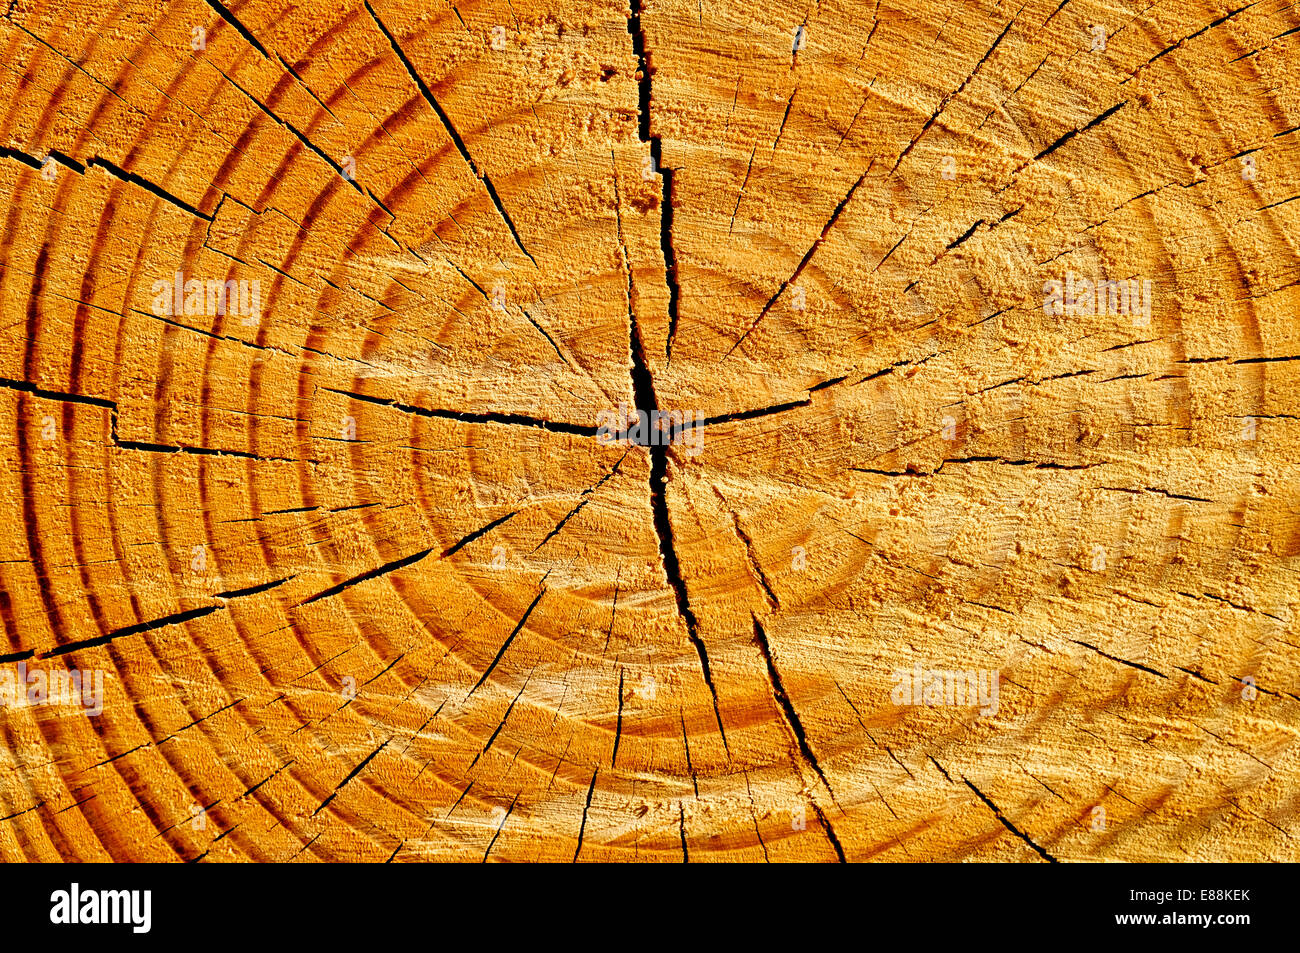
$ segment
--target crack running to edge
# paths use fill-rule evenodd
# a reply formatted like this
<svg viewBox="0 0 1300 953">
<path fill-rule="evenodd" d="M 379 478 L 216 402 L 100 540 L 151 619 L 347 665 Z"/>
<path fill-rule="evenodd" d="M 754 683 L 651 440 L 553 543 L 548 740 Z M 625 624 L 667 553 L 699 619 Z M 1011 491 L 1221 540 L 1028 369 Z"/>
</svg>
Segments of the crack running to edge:
<svg viewBox="0 0 1300 953">
<path fill-rule="evenodd" d="M 438 117 L 456 148 L 476 178 L 482 182 L 489 196 L 520 250 L 537 267 L 536 260 L 525 246 L 512 218 L 506 210 L 487 172 L 479 166 L 468 150 L 465 142 L 448 115 L 388 27 L 381 21 L 368 0 L 364 0 L 363 4 L 378 28 L 388 41 L 394 53 L 421 95 Z"/>
<path fill-rule="evenodd" d="M 673 170 L 663 166 L 661 140 L 650 133 L 651 71 L 646 50 L 645 36 L 640 21 L 642 9 L 640 0 L 629 0 L 630 14 L 627 27 L 639 65 L 639 81 L 638 133 L 641 141 L 649 145 L 655 171 L 660 175 L 662 184 L 661 205 L 660 241 L 665 263 L 665 277 L 669 292 L 669 326 L 665 349 L 666 358 L 670 362 L 677 327 L 680 292 L 677 276 L 677 261 L 672 239 L 673 217 Z"/>
</svg>

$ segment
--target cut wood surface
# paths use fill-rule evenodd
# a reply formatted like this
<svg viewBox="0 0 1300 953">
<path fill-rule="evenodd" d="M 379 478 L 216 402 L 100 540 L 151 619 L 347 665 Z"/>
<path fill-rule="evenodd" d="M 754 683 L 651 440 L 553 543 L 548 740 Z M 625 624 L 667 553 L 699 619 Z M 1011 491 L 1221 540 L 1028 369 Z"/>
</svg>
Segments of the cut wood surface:
<svg viewBox="0 0 1300 953">
<path fill-rule="evenodd" d="M 0 622 L 0 859 L 8 861 L 882 861 L 1297 860 L 1300 848 L 1300 9 L 1287 2 L 1026 2 L 631 0 L 65 2 L 10 0 L 0 23 Z"/>
</svg>

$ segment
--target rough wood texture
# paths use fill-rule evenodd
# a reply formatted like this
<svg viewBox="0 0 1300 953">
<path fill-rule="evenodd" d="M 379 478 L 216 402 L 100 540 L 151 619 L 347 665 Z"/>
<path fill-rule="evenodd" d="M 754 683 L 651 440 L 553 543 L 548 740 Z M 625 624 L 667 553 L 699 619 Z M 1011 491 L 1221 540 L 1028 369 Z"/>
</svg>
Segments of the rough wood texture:
<svg viewBox="0 0 1300 953">
<path fill-rule="evenodd" d="M 1008 3 L 565 0 L 100 3 L 11 0 L 3 19 L 0 554 L 5 686 L 76 671 L 83 693 L 13 698 L 1 712 L 0 857 L 6 860 L 1296 860 L 1299 834 L 1300 278 L 1300 12 L 1289 3 Z M 687 414 L 674 443 L 602 441 L 596 428 L 622 405 Z M 971 672 L 995 700 L 935 689 L 935 672 Z M 922 705 L 900 696 L 920 669 Z M 100 672 L 102 713 L 86 698 Z"/>
</svg>

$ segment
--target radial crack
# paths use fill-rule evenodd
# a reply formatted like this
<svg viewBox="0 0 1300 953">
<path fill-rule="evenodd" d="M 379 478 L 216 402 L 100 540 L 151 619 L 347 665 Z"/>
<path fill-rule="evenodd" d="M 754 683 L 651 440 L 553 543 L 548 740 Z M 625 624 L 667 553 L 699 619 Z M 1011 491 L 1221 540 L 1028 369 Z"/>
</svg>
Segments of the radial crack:
<svg viewBox="0 0 1300 953">
<path fill-rule="evenodd" d="M 805 730 L 793 705 L 785 689 L 779 672 L 775 665 L 766 633 L 757 617 L 753 616 L 754 641 L 758 646 L 764 659 L 774 695 L 794 735 L 800 752 L 819 777 L 834 800 L 834 792 L 809 743 Z"/>
<path fill-rule="evenodd" d="M 298 608 L 340 593 L 361 583 L 409 566 L 423 559 L 433 552 L 433 548 L 428 548 L 354 576 L 343 582 L 328 588 L 300 602 Z"/>
<path fill-rule="evenodd" d="M 223 607 L 219 605 L 212 605 L 198 608 L 174 614 L 152 621 L 134 624 L 102 635 L 64 644 L 40 655 L 42 659 L 59 656 L 83 649 L 106 644 L 114 639 L 148 632 L 167 626 L 191 621 L 210 614 Z"/>
<path fill-rule="evenodd" d="M 627 27 L 639 65 L 639 81 L 638 131 L 640 140 L 649 145 L 655 170 L 659 173 L 662 184 L 661 203 L 660 242 L 665 262 L 665 278 L 669 291 L 669 327 L 665 350 L 666 357 L 670 361 L 678 323 L 680 291 L 678 279 L 676 255 L 672 237 L 673 221 L 673 170 L 663 166 L 661 140 L 650 133 L 651 71 L 644 35 L 640 19 L 642 9 L 640 0 L 630 0 L 630 14 Z"/>
<path fill-rule="evenodd" d="M 716 718 L 724 748 L 729 752 L 718 699 L 706 647 L 698 632 L 698 623 L 690 605 L 686 586 L 675 550 L 670 516 L 666 496 L 668 446 L 652 441 L 647 447 L 651 460 L 649 483 L 653 521 L 658 538 L 661 560 L 667 580 L 675 595 L 679 611 L 687 629 L 688 636 L 699 657 L 704 679 L 710 691 Z M 637 410 L 647 412 L 647 420 L 657 420 L 658 405 L 638 326 L 629 301 L 629 332 L 632 363 L 631 370 L 634 399 Z"/>
<path fill-rule="evenodd" d="M 788 287 L 798 279 L 819 248 L 870 171 L 874 160 L 855 182 L 846 195 L 836 207 L 821 232 L 801 260 L 791 276 L 783 282 L 761 311 L 759 315 L 728 352 L 726 356 L 730 356 L 748 337 L 758 326 Z"/>
<path fill-rule="evenodd" d="M 581 436 L 597 436 L 597 427 L 546 420 L 520 414 L 493 412 L 464 412 L 426 408 L 402 403 L 398 401 L 330 387 L 322 387 L 327 391 L 366 402 L 389 407 L 407 413 L 433 418 L 453 420 L 469 423 L 498 423 L 512 425 L 536 427 L 555 432 Z"/>
<path fill-rule="evenodd" d="M 270 58 L 266 49 L 256 37 L 234 14 L 230 9 L 218 0 L 206 0 L 207 4 L 225 21 L 231 26 L 252 46 L 265 58 Z"/>
<path fill-rule="evenodd" d="M 998 807 L 971 782 L 963 776 L 962 780 L 993 813 L 1006 829 L 1022 840 L 1047 861 L 1051 863 L 1058 863 L 1057 859 L 1041 847 L 1009 821 Z"/>
<path fill-rule="evenodd" d="M 392 739 L 390 738 L 384 742 L 364 759 L 338 784 L 333 792 L 325 798 L 312 815 L 314 817 L 322 810 L 332 802 L 344 786 L 361 772 L 387 745 Z"/>
<path fill-rule="evenodd" d="M 533 611 L 536 607 L 547 590 L 543 587 L 526 610 L 518 623 L 506 639 L 491 663 L 487 667 L 480 678 L 466 696 L 467 700 L 486 681 L 499 663 L 513 641 L 524 627 Z"/>
<path fill-rule="evenodd" d="M 364 0 L 364 5 L 378 28 L 386 38 L 417 89 L 439 118 L 458 151 L 476 178 L 482 181 L 488 194 L 520 250 L 537 267 L 537 262 L 522 242 L 519 232 L 503 204 L 488 174 L 475 162 L 447 113 L 439 103 L 391 32 L 379 18 L 368 0 Z"/>
</svg>

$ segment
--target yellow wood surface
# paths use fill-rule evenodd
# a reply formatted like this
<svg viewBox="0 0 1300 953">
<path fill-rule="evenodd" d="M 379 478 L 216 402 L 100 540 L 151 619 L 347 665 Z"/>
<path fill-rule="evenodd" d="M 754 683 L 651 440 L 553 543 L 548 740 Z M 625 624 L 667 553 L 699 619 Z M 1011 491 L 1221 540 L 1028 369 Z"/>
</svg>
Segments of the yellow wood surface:
<svg viewBox="0 0 1300 953">
<path fill-rule="evenodd" d="M 12 0 L 0 21 L 0 607 L 3 671 L 102 677 L 102 710 L 66 695 L 0 707 L 0 859 L 103 861 L 1296 860 L 1300 838 L 1300 321 L 1300 10 L 1290 4 L 1039 2 L 608 0 L 117 2 Z M 997 673 L 997 703 L 898 704 L 899 673 Z M 621 407 L 675 411 L 701 424 L 665 447 L 600 440 L 595 428 Z M 1124 281 L 1129 308 L 1088 306 L 1082 282 Z M 245 282 L 247 315 L 206 295 Z"/>
</svg>

